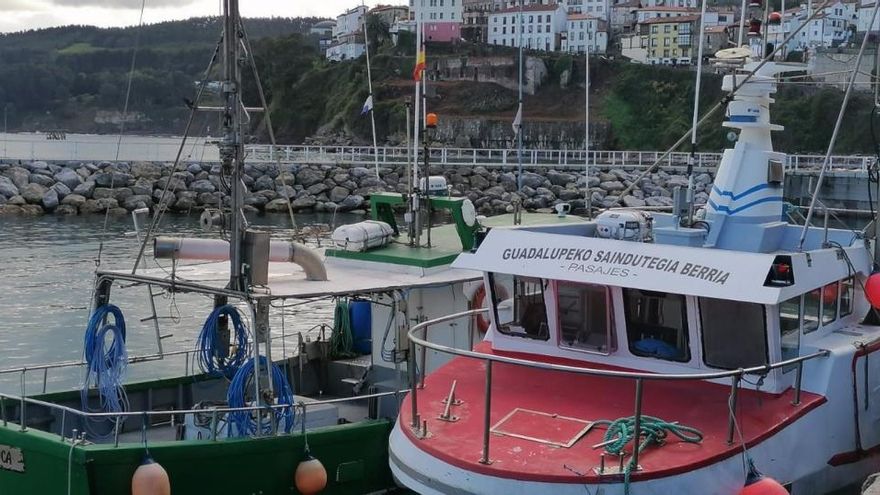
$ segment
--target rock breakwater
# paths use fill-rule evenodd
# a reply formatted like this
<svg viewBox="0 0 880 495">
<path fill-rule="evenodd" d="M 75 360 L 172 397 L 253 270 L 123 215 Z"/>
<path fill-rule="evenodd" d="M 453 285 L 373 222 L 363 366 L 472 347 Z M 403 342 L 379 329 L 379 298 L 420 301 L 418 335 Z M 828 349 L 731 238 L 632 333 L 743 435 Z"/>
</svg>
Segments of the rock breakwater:
<svg viewBox="0 0 880 495">
<path fill-rule="evenodd" d="M 228 182 L 217 163 L 190 163 L 172 174 L 172 164 L 157 162 L 103 162 L 99 163 L 34 161 L 30 162 L 0 163 L 0 215 L 36 215 L 49 213 L 63 215 L 105 213 L 124 214 L 135 209 L 163 207 L 175 212 L 188 213 L 228 203 Z M 350 211 L 366 208 L 369 195 L 378 192 L 406 192 L 405 166 L 380 168 L 378 179 L 372 168 L 335 165 L 284 165 L 253 163 L 245 165 L 243 181 L 248 190 L 244 201 L 247 209 L 254 212 L 287 212 L 289 204 L 293 211 Z M 521 192 L 517 193 L 518 183 L 515 171 L 510 167 L 431 166 L 431 175 L 445 175 L 452 195 L 469 197 L 481 213 L 487 214 L 511 211 L 514 199 L 520 194 L 524 208 L 531 210 L 551 207 L 560 202 L 570 203 L 574 209 L 583 208 L 586 184 L 594 206 L 609 206 L 636 178 L 639 172 L 620 168 L 595 170 L 588 180 L 578 170 L 533 169 L 523 172 Z M 640 180 L 631 193 L 621 199 L 621 206 L 670 206 L 675 186 L 687 186 L 686 176 L 660 170 Z M 697 203 L 705 203 L 713 179 L 709 173 L 700 173 L 695 178 Z"/>
</svg>

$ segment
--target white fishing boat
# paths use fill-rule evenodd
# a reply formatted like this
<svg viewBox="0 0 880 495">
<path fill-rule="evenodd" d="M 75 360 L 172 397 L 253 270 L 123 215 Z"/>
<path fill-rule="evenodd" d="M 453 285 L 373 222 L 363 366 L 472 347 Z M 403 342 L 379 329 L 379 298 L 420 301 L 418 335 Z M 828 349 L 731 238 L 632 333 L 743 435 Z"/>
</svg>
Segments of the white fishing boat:
<svg viewBox="0 0 880 495">
<path fill-rule="evenodd" d="M 732 94 L 724 126 L 739 133 L 734 146 L 724 151 L 707 206 L 695 214 L 686 194 L 677 194 L 673 214 L 611 210 L 584 224 L 491 230 L 473 252 L 458 256 L 454 269 L 481 270 L 491 303 L 485 314 L 490 323 L 485 340 L 468 351 L 443 344 L 463 329 L 448 327 L 484 310 L 454 313 L 411 329 L 411 383 L 418 383 L 405 400 L 390 440 L 390 464 L 397 482 L 421 494 L 696 494 L 733 495 L 758 486 L 769 486 L 767 493 L 822 494 L 860 481 L 880 463 L 880 323 L 868 299 L 879 303 L 870 247 L 874 234 L 784 222 L 783 184 L 785 155 L 772 150 L 770 108 L 778 74 L 797 67 L 757 60 L 724 77 L 723 88 Z M 417 360 L 426 350 L 455 357 L 434 370 Z M 752 464 L 768 478 L 755 478 Z"/>
</svg>

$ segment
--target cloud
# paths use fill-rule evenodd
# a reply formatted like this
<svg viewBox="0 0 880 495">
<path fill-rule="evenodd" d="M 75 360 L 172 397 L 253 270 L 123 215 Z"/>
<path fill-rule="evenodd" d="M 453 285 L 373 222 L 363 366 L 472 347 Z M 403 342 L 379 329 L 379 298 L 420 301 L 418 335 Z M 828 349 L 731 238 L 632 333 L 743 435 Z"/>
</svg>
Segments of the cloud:
<svg viewBox="0 0 880 495">
<path fill-rule="evenodd" d="M 104 9 L 117 10 L 140 9 L 143 0 L 49 0 L 55 5 L 66 7 L 94 7 Z M 192 3 L 197 0 L 150 0 L 146 2 L 146 8 L 153 8 L 171 6 L 173 5 L 178 6 L 186 5 Z M 20 0 L 9 0 L 14 2 Z M 7 0 L 0 0 L 1 2 Z"/>
</svg>

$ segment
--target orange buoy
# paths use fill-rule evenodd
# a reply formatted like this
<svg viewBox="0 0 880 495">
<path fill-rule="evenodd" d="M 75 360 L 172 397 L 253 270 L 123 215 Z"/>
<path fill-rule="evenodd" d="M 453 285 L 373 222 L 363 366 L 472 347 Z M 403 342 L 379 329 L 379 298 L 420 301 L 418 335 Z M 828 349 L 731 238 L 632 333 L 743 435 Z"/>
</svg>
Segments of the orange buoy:
<svg viewBox="0 0 880 495">
<path fill-rule="evenodd" d="M 295 472 L 295 484 L 298 491 L 304 495 L 313 495 L 322 491 L 327 486 L 327 471 L 321 462 L 306 452 L 306 456 L 298 465 Z"/>
<path fill-rule="evenodd" d="M 169 476 L 163 467 L 152 459 L 150 455 L 146 453 L 140 465 L 136 470 L 132 478 L 131 489 L 132 495 L 171 495 L 171 490 Z"/>
<path fill-rule="evenodd" d="M 880 273 L 875 273 L 869 276 L 865 284 L 865 295 L 872 307 L 880 309 Z"/>
<path fill-rule="evenodd" d="M 773 12 L 769 14 L 768 20 L 768 24 L 771 25 L 777 25 L 781 24 L 783 18 L 781 13 L 777 12 Z"/>
<path fill-rule="evenodd" d="M 745 485 L 738 495 L 788 495 L 789 493 L 780 483 L 773 479 L 765 476 L 758 471 L 755 467 L 753 461 L 749 458 L 749 472 L 746 478 Z"/>
<path fill-rule="evenodd" d="M 438 118 L 436 113 L 428 113 L 426 116 L 426 127 L 430 128 L 434 128 L 436 127 L 438 122 Z"/>
</svg>

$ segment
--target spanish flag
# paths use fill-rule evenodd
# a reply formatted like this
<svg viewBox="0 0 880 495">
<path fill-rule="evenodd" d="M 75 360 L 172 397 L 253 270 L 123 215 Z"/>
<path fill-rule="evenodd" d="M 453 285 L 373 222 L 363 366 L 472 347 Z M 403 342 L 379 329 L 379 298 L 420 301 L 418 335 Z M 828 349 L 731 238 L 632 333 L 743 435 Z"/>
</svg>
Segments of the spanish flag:
<svg viewBox="0 0 880 495">
<path fill-rule="evenodd" d="M 413 78 L 415 81 L 419 81 L 425 68 L 426 65 L 425 48 L 423 43 L 418 53 L 416 63 L 413 72 Z"/>
</svg>

